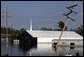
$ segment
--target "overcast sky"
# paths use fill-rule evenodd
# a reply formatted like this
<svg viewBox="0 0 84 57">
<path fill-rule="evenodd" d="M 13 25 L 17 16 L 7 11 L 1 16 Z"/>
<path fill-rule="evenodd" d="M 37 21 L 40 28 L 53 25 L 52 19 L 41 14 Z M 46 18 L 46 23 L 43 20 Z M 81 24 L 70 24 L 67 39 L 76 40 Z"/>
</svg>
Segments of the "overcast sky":
<svg viewBox="0 0 84 57">
<path fill-rule="evenodd" d="M 1 26 L 6 26 L 6 19 L 4 16 L 2 19 L 2 15 L 3 16 L 5 15 L 4 11 L 6 8 L 6 7 L 8 8 L 9 16 L 13 16 L 12 17 L 8 19 L 8 23 L 9 21 L 8 25 L 10 28 L 13 24 L 13 28 L 17 29 L 26 28 L 24 29 L 29 29 L 29 25 L 30 21 L 28 20 L 32 19 L 33 24 L 33 28 L 36 29 L 40 29 L 38 28 L 44 27 L 57 28 L 57 22 L 62 21 L 63 21 L 67 18 L 61 14 L 67 13 L 68 9 L 67 10 L 66 6 L 69 6 L 73 4 L 73 1 L 1 1 L 1 22 Z M 74 18 L 76 21 L 69 21 L 68 24 L 68 28 L 76 28 L 82 24 L 83 24 L 83 2 L 81 1 L 77 1 L 77 6 L 74 10 L 79 13 L 76 15 L 77 14 L 73 14 Z"/>
</svg>

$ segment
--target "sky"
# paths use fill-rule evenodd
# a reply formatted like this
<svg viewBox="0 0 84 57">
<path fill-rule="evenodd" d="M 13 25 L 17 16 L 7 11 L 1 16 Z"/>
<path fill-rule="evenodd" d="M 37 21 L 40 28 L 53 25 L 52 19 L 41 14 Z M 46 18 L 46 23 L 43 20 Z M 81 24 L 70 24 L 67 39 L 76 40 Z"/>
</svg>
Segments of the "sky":
<svg viewBox="0 0 84 57">
<path fill-rule="evenodd" d="M 6 28 L 6 17 L 2 17 L 3 16 L 5 16 L 5 12 L 3 12 L 7 9 L 5 8 L 8 8 L 8 15 L 12 17 L 9 17 L 8 20 L 8 27 L 13 27 L 15 29 L 19 29 L 24 28 L 29 30 L 30 24 L 30 19 L 32 19 L 32 23 L 33 23 L 32 25 L 34 29 L 40 29 L 42 27 L 46 27 L 50 28 L 49 27 L 53 29 L 55 28 L 59 28 L 58 27 L 57 23 L 60 21 L 62 21 L 66 20 L 66 17 L 61 14 L 63 14 L 68 12 L 68 8 L 67 10 L 66 6 L 71 6 L 73 3 L 73 1 L 1 1 L 1 25 L 3 27 L 5 26 Z M 83 25 L 83 1 L 77 1 L 77 6 L 74 10 L 79 13 L 77 15 L 73 13 L 73 17 L 75 20 L 76 21 L 72 21 L 70 20 L 67 25 L 68 25 L 68 29 L 69 29 L 73 28 L 72 29 L 79 27 L 81 25 Z"/>
</svg>

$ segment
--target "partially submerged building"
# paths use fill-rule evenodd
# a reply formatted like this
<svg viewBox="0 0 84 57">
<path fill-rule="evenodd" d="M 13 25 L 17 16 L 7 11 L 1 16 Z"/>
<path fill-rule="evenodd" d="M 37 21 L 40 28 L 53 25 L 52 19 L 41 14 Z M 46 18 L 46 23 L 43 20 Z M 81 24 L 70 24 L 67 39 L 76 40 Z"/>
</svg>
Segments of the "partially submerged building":
<svg viewBox="0 0 84 57">
<path fill-rule="evenodd" d="M 61 31 L 45 31 L 35 30 L 29 31 L 31 30 L 26 30 L 28 34 L 29 34 L 33 37 L 37 38 L 37 43 L 52 43 L 50 44 L 55 43 L 58 41 Z M 83 45 L 83 37 L 76 33 L 77 32 L 69 31 L 64 31 L 62 36 L 61 39 L 60 44 L 63 45 Z"/>
<path fill-rule="evenodd" d="M 23 32 L 19 35 L 22 35 L 21 38 L 19 37 L 21 39 L 20 42 L 25 42 L 24 45 L 27 44 L 29 45 L 41 43 L 46 43 L 50 44 L 54 45 L 52 44 L 56 45 L 58 40 L 59 40 L 59 37 L 61 33 L 61 31 L 50 31 L 36 30 L 32 30 L 32 23 L 30 19 L 30 30 L 23 30 Z M 76 33 L 77 32 L 71 31 L 64 31 L 60 41 L 60 45 L 65 46 L 72 46 L 70 45 L 75 46 L 81 46 L 79 45 L 83 46 L 83 37 Z"/>
</svg>

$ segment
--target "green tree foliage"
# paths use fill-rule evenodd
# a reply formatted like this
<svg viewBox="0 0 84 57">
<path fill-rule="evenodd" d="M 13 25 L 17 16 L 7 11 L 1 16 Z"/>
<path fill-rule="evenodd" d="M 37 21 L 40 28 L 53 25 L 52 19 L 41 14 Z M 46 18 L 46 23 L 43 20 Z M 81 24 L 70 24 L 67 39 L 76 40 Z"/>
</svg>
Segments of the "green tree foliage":
<svg viewBox="0 0 84 57">
<path fill-rule="evenodd" d="M 74 30 L 74 31 L 83 36 L 83 25 L 81 25 L 75 29 Z"/>
<path fill-rule="evenodd" d="M 64 28 L 65 23 L 62 21 L 60 21 L 57 23 L 59 27 L 57 30 L 60 31 Z M 67 26 L 66 25 L 65 30 L 67 30 Z"/>
<path fill-rule="evenodd" d="M 12 28 L 8 28 L 8 34 L 9 34 L 8 38 L 15 39 L 16 37 L 17 32 L 19 31 Z M 1 38 L 4 38 L 2 37 L 6 38 L 6 33 L 7 28 L 3 27 L 1 27 Z M 3 36 L 4 34 L 5 36 Z"/>
<path fill-rule="evenodd" d="M 41 26 L 40 30 L 45 30 L 52 31 L 53 29 L 52 28 L 42 27 Z"/>
</svg>

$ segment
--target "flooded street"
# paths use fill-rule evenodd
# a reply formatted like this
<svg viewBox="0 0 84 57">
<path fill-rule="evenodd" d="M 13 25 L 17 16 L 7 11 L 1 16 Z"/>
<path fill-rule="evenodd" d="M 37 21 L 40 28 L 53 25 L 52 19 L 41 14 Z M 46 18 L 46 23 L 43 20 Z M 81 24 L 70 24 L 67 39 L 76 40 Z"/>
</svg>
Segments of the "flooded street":
<svg viewBox="0 0 84 57">
<path fill-rule="evenodd" d="M 53 48 L 51 44 L 37 44 L 37 47 L 30 48 L 29 50 L 24 50 L 20 47 L 18 47 L 20 46 L 15 44 L 11 45 L 9 42 L 8 51 L 9 56 L 65 56 L 67 54 L 71 55 L 70 54 L 73 56 L 76 56 L 77 53 L 79 53 L 79 56 L 83 56 L 83 47 L 75 47 L 74 49 L 70 49 L 70 47 L 60 47 L 56 50 L 54 47 Z M 5 40 L 3 39 L 1 39 L 1 56 L 7 55 L 6 54 L 7 52 L 6 51 Z"/>
<path fill-rule="evenodd" d="M 19 1 L 1 1 L 1 56 L 83 56 L 83 1 L 51 1 Z"/>
</svg>

